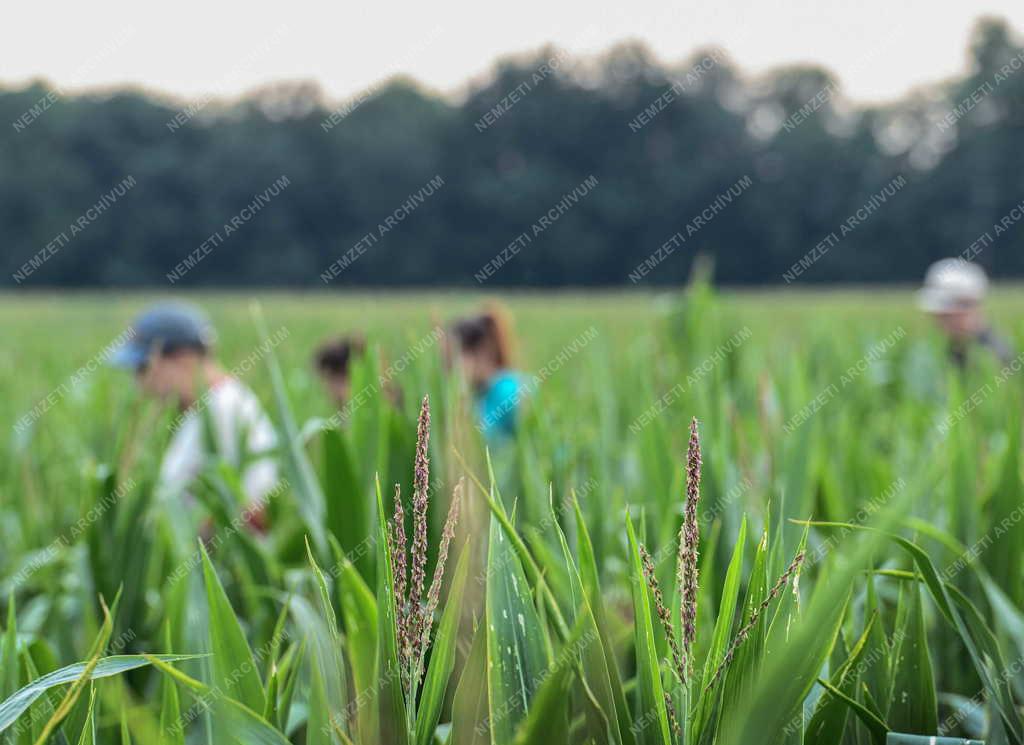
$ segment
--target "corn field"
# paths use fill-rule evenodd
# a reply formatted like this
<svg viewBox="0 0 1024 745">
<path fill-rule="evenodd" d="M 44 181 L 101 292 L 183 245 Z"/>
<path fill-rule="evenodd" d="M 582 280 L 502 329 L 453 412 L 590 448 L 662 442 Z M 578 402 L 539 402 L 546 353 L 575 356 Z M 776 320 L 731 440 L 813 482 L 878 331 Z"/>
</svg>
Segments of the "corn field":
<svg viewBox="0 0 1024 745">
<path fill-rule="evenodd" d="M 1024 745 L 1024 492 L 1021 480 L 1022 357 L 1007 367 L 986 358 L 959 374 L 906 293 L 733 295 L 698 283 L 673 295 L 510 297 L 529 394 L 513 441 L 487 444 L 478 430 L 465 384 L 443 364 L 441 330 L 448 317 L 479 301 L 473 296 L 267 297 L 257 306 L 228 295 L 204 297 L 221 331 L 220 356 L 262 398 L 281 438 L 282 480 L 266 499 L 267 535 L 247 530 L 238 471 L 212 459 L 193 491 L 210 529 L 200 538 L 182 519 L 183 507 L 155 497 L 156 469 L 178 413 L 141 399 L 125 375 L 102 364 L 102 350 L 123 328 L 142 299 L 78 297 L 57 305 L 44 296 L 0 300 L 0 318 L 9 339 L 0 362 L 9 435 L 0 472 L 0 743 L 98 743 L 148 745 L 509 745 L 551 743 L 634 745 L 883 745 L 889 732 L 976 739 L 995 745 Z M 319 393 L 308 356 L 317 338 L 358 324 L 372 349 L 354 370 L 351 402 L 338 412 Z M 1024 350 L 1019 291 L 996 295 L 995 318 Z"/>
</svg>

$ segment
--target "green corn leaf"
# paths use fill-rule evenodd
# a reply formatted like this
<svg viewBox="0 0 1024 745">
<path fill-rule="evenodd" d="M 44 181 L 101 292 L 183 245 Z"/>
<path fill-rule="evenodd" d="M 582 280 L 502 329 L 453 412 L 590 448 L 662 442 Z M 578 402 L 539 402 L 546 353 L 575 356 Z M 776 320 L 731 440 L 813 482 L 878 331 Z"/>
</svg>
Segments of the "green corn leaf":
<svg viewBox="0 0 1024 745">
<path fill-rule="evenodd" d="M 490 731 L 488 720 L 487 632 L 485 625 L 480 625 L 475 631 L 469 654 L 453 698 L 453 719 L 449 745 L 491 745 Z"/>
<path fill-rule="evenodd" d="M 620 737 L 623 745 L 635 745 L 635 739 L 631 730 L 632 720 L 621 677 L 616 661 L 615 651 L 609 631 L 608 616 L 603 600 L 596 557 L 588 529 L 577 499 L 574 494 L 573 502 L 577 530 L 580 580 L 600 636 Z"/>
<path fill-rule="evenodd" d="M 162 676 L 161 683 L 161 708 L 159 725 L 161 741 L 161 745 L 185 745 L 185 723 L 181 717 L 180 704 L 177 687 L 173 679 L 167 676 Z M 170 641 L 170 623 L 165 628 L 166 647 L 169 653 L 173 651 Z"/>
<path fill-rule="evenodd" d="M 1003 679 L 991 669 L 984 659 L 983 652 L 998 663 L 1002 656 L 994 637 L 984 624 L 971 604 L 965 598 L 956 604 L 971 611 L 969 617 L 978 634 L 977 639 L 971 632 L 966 621 L 954 605 L 954 588 L 942 581 L 929 556 L 920 546 L 898 535 L 863 526 L 846 523 L 814 522 L 809 524 L 827 527 L 843 527 L 866 532 L 873 532 L 886 537 L 894 542 L 910 556 L 931 596 L 942 615 L 958 633 L 965 646 L 978 674 L 990 696 L 990 700 L 997 709 L 1010 736 L 1017 742 L 1024 742 L 1024 725 L 1014 703 L 1008 680 Z M 1005 670 L 1005 666 L 999 665 L 996 670 Z M 984 649 L 979 651 L 979 643 Z"/>
<path fill-rule="evenodd" d="M 78 745 L 96 745 L 96 725 L 95 721 L 96 693 L 90 682 L 90 697 L 84 724 L 78 740 Z"/>
<path fill-rule="evenodd" d="M 352 672 L 353 693 L 357 700 L 362 692 L 373 690 L 378 640 L 378 616 L 375 596 L 353 564 L 337 551 L 339 571 L 338 575 L 341 615 L 344 620 L 346 649 Z M 371 732 L 373 725 L 375 707 L 362 706 L 357 710 L 358 727 L 361 732 Z"/>
<path fill-rule="evenodd" d="M 292 705 L 300 674 L 301 667 L 300 662 L 305 656 L 306 648 L 306 643 L 304 639 L 298 646 L 291 647 L 282 660 L 281 667 L 281 677 L 283 681 L 280 687 L 281 691 L 278 701 L 275 724 L 279 730 L 285 731 L 292 711 Z"/>
<path fill-rule="evenodd" d="M 39 739 L 42 731 L 44 716 L 52 714 L 55 709 L 52 699 L 52 694 L 44 693 L 40 701 L 36 702 L 30 709 L 28 718 L 29 726 L 27 730 L 23 730 L 21 739 L 17 741 L 21 745 L 29 745 Z M 25 670 L 26 681 L 33 681 L 42 677 L 29 651 L 25 650 L 22 654 Z"/>
<path fill-rule="evenodd" d="M 6 629 L 3 638 L 0 642 L 0 697 L 10 696 L 18 687 L 17 638 L 17 629 L 15 599 L 13 591 L 9 594 Z"/>
<path fill-rule="evenodd" d="M 270 722 L 276 722 L 278 718 L 278 703 L 280 690 L 281 672 L 279 665 L 281 658 L 281 640 L 286 636 L 285 625 L 289 614 L 290 603 L 286 601 L 282 606 L 271 637 L 271 645 L 268 655 L 269 665 L 266 675 L 266 701 L 263 713 L 263 718 Z"/>
<path fill-rule="evenodd" d="M 161 696 L 160 729 L 162 741 L 165 745 L 185 745 L 184 732 L 185 723 L 181 719 L 180 703 L 176 685 L 172 679 L 165 676 L 161 682 L 162 691 Z"/>
<path fill-rule="evenodd" d="M 60 703 L 42 729 L 41 733 L 36 741 L 36 745 L 43 745 L 67 717 L 72 713 L 77 702 L 86 685 L 90 685 L 93 679 L 93 675 L 109 642 L 113 629 L 113 620 L 116 615 L 120 599 L 120 592 L 115 599 L 113 613 L 107 608 L 106 603 L 101 602 L 104 618 L 103 622 L 89 652 L 89 657 L 81 672 L 66 691 Z"/>
<path fill-rule="evenodd" d="M 353 564 L 342 560 L 338 580 L 341 610 L 345 625 L 345 634 L 353 675 L 353 683 L 357 691 L 367 690 L 372 685 L 377 637 L 378 612 L 374 595 Z"/>
<path fill-rule="evenodd" d="M 1024 520 L 1020 520 L 1017 512 L 1024 501 L 1024 490 L 1021 479 L 1021 444 L 1018 406 L 1009 406 L 1010 414 L 1009 435 L 1006 454 L 1003 461 L 1001 477 L 989 501 L 993 525 L 992 530 L 995 539 L 982 555 L 985 565 L 992 576 L 1003 578 L 1007 594 L 1017 607 L 1024 606 L 1024 581 L 1022 577 L 1022 557 L 1021 548 L 1024 544 Z"/>
<path fill-rule="evenodd" d="M 346 710 L 347 690 L 345 668 L 343 656 L 343 643 L 325 576 L 315 561 L 311 548 L 306 542 L 307 556 L 317 587 L 321 613 L 329 635 L 325 638 L 320 634 L 320 648 L 315 651 L 319 664 L 316 669 L 323 677 L 322 681 L 324 700 L 330 704 L 330 717 L 346 735 L 348 728 Z"/>
<path fill-rule="evenodd" d="M 905 600 L 908 604 L 904 613 L 906 622 L 899 630 L 900 638 L 893 656 L 893 671 L 892 702 L 887 719 L 893 730 L 901 732 L 923 734 L 934 734 L 938 726 L 937 703 L 931 662 L 927 646 L 927 634 L 919 588 L 916 583 L 909 588 L 909 592 L 901 594 L 901 602 Z"/>
<path fill-rule="evenodd" d="M 488 453 L 488 466 L 492 488 L 486 488 L 470 469 L 457 450 L 456 455 L 460 460 L 466 472 L 477 486 L 487 503 L 493 517 L 497 519 L 506 537 L 513 547 L 526 574 L 543 598 L 546 610 L 550 613 L 555 625 L 555 629 L 561 639 L 567 638 L 569 631 L 558 604 L 544 580 L 540 569 L 524 542 L 515 529 L 501 501 L 494 477 L 492 464 Z"/>
<path fill-rule="evenodd" d="M 379 479 L 376 483 L 377 513 L 378 522 L 376 535 L 377 557 L 377 603 L 378 621 L 375 686 L 370 693 L 371 703 L 377 711 L 377 741 L 405 745 L 409 742 L 411 728 L 403 696 L 396 628 L 396 613 L 392 566 L 388 546 L 385 514 Z M 360 699 L 357 693 L 356 703 Z"/>
<path fill-rule="evenodd" d="M 819 585 L 806 612 L 789 624 L 776 624 L 764 645 L 764 663 L 751 683 L 751 693 L 735 702 L 737 710 L 721 714 L 722 742 L 736 745 L 753 741 L 780 743 L 783 736 L 798 737 L 802 729 L 802 705 L 829 656 L 845 616 L 852 579 L 858 573 L 852 568 L 867 557 L 859 554 L 842 571 L 834 569 L 826 584 Z M 766 733 L 774 733 L 775 739 L 764 740 Z"/>
<path fill-rule="evenodd" d="M 568 703 L 570 699 L 570 686 L 578 657 L 585 648 L 597 641 L 587 634 L 588 623 L 585 616 L 581 615 L 566 643 L 553 662 L 536 693 L 532 707 L 525 719 L 521 722 L 514 745 L 544 745 L 548 743 L 569 742 L 568 727 Z"/>
<path fill-rule="evenodd" d="M 1002 723 L 1011 741 L 1024 742 L 1020 737 L 1022 725 L 1019 710 L 1014 707 L 1011 682 L 1005 675 L 1005 671 L 1011 669 L 1004 657 L 999 642 L 977 607 L 966 595 L 952 584 L 944 583 L 944 588 L 961 613 L 962 623 L 972 639 L 977 641 L 980 656 L 987 662 L 986 673 L 982 678 L 990 688 L 989 692 L 998 697 L 994 708 L 1002 717 Z M 990 726 L 995 730 L 999 723 L 995 722 Z"/>
<path fill-rule="evenodd" d="M 699 741 L 701 734 L 710 722 L 714 708 L 720 701 L 722 688 L 721 680 L 710 688 L 705 688 L 705 681 L 710 682 L 711 677 L 724 660 L 732 637 L 731 633 L 739 597 L 745 551 L 747 522 L 745 515 L 741 522 L 740 529 L 726 573 L 726 578 L 722 589 L 721 600 L 704 667 L 702 677 L 698 680 L 699 692 L 692 726 L 695 730 L 694 741 Z"/>
<path fill-rule="evenodd" d="M 719 722 L 723 711 L 731 709 L 747 698 L 753 689 L 762 662 L 764 658 L 762 651 L 765 643 L 767 624 L 763 618 L 755 624 L 749 633 L 747 639 L 735 653 L 732 662 L 724 673 L 723 702 L 719 710 Z M 771 581 L 768 576 L 768 525 L 766 525 L 755 550 L 754 559 L 743 604 L 743 612 L 740 619 L 740 627 L 746 627 L 752 619 L 755 609 L 759 607 L 767 596 Z"/>
<path fill-rule="evenodd" d="M 126 713 L 124 708 L 122 705 L 120 717 L 120 745 L 132 745 L 132 741 L 129 729 Z"/>
<path fill-rule="evenodd" d="M 455 665 L 455 655 L 463 597 L 469 565 L 470 549 L 468 545 L 462 549 L 440 623 L 437 627 L 430 659 L 418 705 L 416 727 L 416 745 L 430 745 L 439 720 L 446 690 Z"/>
<path fill-rule="evenodd" d="M 708 680 L 724 659 L 731 639 L 731 631 L 738 603 L 744 562 L 744 552 L 746 545 L 747 522 L 745 515 L 740 523 L 740 528 L 726 573 L 715 625 L 712 634 L 711 641 L 704 667 L 704 681 Z"/>
<path fill-rule="evenodd" d="M 571 615 L 582 628 L 580 636 L 586 639 L 586 644 L 578 645 L 581 664 L 581 686 L 585 687 L 583 698 L 588 731 L 596 741 L 619 745 L 622 741 L 611 677 L 609 673 L 609 665 L 600 631 L 587 593 L 563 531 L 557 520 L 553 520 L 562 548 L 565 564 L 568 570 L 573 608 L 579 608 Z M 552 509 L 551 518 L 555 517 Z"/>
<path fill-rule="evenodd" d="M 849 708 L 846 699 L 854 697 L 861 674 L 861 662 L 869 645 L 873 630 L 877 621 L 877 616 L 872 616 L 846 660 L 835 672 L 827 685 L 827 692 L 820 697 L 804 735 L 804 744 L 809 745 L 824 742 L 841 742 L 848 718 Z M 888 728 L 882 721 L 881 738 L 877 728 L 872 728 L 879 718 L 872 715 L 872 725 L 868 725 L 873 739 L 873 745 L 884 745 L 885 732 Z M 838 691 L 838 695 L 831 695 L 830 690 Z M 870 664 L 877 664 L 877 660 L 872 660 Z"/>
<path fill-rule="evenodd" d="M 656 648 L 649 591 L 643 572 L 639 549 L 632 522 L 627 513 L 626 524 L 629 541 L 630 580 L 632 585 L 634 616 L 634 637 L 637 663 L 637 703 L 634 723 L 632 729 L 639 745 L 668 745 L 672 743 L 661 676 L 661 669 Z"/>
<path fill-rule="evenodd" d="M 311 675 L 309 703 L 309 713 L 306 731 L 305 745 L 332 745 L 333 740 L 332 733 L 335 729 L 344 730 L 347 725 L 343 717 L 331 712 L 329 703 L 325 689 L 325 674 L 323 668 L 324 663 L 314 651 L 310 659 Z"/>
<path fill-rule="evenodd" d="M 19 690 L 0 704 L 0 733 L 8 728 L 37 700 L 49 690 L 79 680 L 88 670 L 88 680 L 96 680 L 121 674 L 150 664 L 149 657 L 142 655 L 125 655 L 100 658 L 90 670 L 88 662 L 81 662 L 58 669 L 35 680 Z M 168 662 L 196 659 L 196 656 L 184 655 L 161 655 L 156 658 Z"/>
<path fill-rule="evenodd" d="M 141 655 L 144 659 L 210 705 L 212 716 L 221 732 L 217 737 L 217 744 L 226 743 L 230 745 L 291 745 L 283 734 L 255 712 L 236 700 L 220 693 L 218 689 L 207 685 L 189 676 L 168 664 L 161 657 L 150 655 Z"/>
<path fill-rule="evenodd" d="M 866 686 L 874 701 L 889 701 L 891 686 L 891 671 L 890 648 L 875 588 L 874 575 L 868 575 L 866 582 L 866 596 L 865 615 L 875 618 L 870 627 L 870 634 L 863 656 L 869 660 L 874 660 L 873 664 L 866 666 L 861 675 L 861 682 Z"/>
<path fill-rule="evenodd" d="M 859 703 L 856 699 L 837 688 L 827 681 L 819 679 L 819 683 L 825 688 L 827 694 L 851 709 L 868 729 L 872 738 L 872 742 L 881 745 L 885 745 L 889 727 L 885 722 L 867 707 Z M 817 743 L 822 742 L 839 742 L 839 740 L 816 740 L 812 739 L 804 741 Z"/>
<path fill-rule="evenodd" d="M 209 611 L 209 642 L 212 655 L 211 662 L 213 680 L 224 695 L 234 699 L 254 710 L 262 712 L 265 708 L 265 692 L 253 654 L 237 617 L 205 549 L 201 547 L 204 580 Z"/>
<path fill-rule="evenodd" d="M 533 601 L 531 590 L 517 555 L 496 517 L 491 516 L 487 566 L 486 611 L 488 688 L 489 695 L 488 708 L 492 742 L 496 745 L 506 745 L 512 742 L 520 721 L 528 714 L 534 696 L 548 668 L 547 645 L 544 638 L 545 633 Z"/>
<path fill-rule="evenodd" d="M 340 430 L 328 429 L 322 432 L 323 454 L 323 464 L 322 468 L 326 514 L 326 523 L 330 538 L 336 539 L 346 555 L 351 556 L 362 576 L 372 579 L 372 553 L 359 550 L 372 528 L 371 511 L 372 503 L 365 498 L 365 486 L 358 473 L 350 447 Z"/>
</svg>

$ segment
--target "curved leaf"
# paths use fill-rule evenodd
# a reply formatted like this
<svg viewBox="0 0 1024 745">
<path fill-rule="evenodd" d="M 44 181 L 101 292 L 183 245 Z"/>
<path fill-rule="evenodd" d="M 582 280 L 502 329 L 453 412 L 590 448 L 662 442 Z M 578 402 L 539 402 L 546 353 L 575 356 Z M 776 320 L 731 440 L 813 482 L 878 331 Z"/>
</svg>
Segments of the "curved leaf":
<svg viewBox="0 0 1024 745">
<path fill-rule="evenodd" d="M 0 704 L 0 733 L 8 728 L 37 700 L 50 689 L 76 681 L 87 670 L 88 662 L 80 662 L 59 669 L 41 677 L 25 686 Z M 88 679 L 95 680 L 110 677 L 151 664 L 149 658 L 143 655 L 122 655 L 102 658 L 97 662 Z M 156 658 L 169 663 L 197 658 L 195 655 L 160 655 Z"/>
</svg>

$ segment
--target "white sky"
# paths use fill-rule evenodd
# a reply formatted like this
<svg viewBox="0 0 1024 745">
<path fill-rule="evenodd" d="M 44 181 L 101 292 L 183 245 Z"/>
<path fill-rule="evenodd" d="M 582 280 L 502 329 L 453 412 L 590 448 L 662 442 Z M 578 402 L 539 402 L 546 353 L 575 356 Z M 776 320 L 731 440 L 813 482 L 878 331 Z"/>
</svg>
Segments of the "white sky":
<svg viewBox="0 0 1024 745">
<path fill-rule="evenodd" d="M 836 71 L 849 98 L 881 101 L 899 96 L 913 86 L 945 78 L 964 70 L 966 45 L 974 20 L 985 13 L 1006 17 L 1014 29 L 1024 32 L 1024 3 L 1019 0 L 981 0 L 964 4 L 950 0 L 706 0 L 675 4 L 660 0 L 596 3 L 591 0 L 441 0 L 421 4 L 411 0 L 247 2 L 232 0 L 181 0 L 171 3 L 106 0 L 82 3 L 37 0 L 12 4 L 0 29 L 0 85 L 8 86 L 41 76 L 67 89 L 129 83 L 189 98 L 205 94 L 234 95 L 264 83 L 279 80 L 314 79 L 333 100 L 345 98 L 396 72 L 406 73 L 438 91 L 456 91 L 470 78 L 485 74 L 498 56 L 532 50 L 550 41 L 573 52 L 599 52 L 626 38 L 645 41 L 663 61 L 679 61 L 700 45 L 723 46 L 744 73 L 755 74 L 780 64 L 813 61 Z M 595 8 L 603 5 L 612 9 L 605 18 Z"/>
</svg>

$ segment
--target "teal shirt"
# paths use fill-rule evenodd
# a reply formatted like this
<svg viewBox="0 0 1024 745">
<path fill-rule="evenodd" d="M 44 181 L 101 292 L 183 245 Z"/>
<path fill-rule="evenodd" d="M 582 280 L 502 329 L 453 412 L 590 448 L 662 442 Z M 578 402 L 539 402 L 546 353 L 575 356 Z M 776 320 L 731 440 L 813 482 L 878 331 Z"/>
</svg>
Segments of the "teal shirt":
<svg viewBox="0 0 1024 745">
<path fill-rule="evenodd" d="M 501 370 L 492 377 L 485 388 L 477 396 L 477 411 L 480 422 L 480 428 L 487 439 L 503 438 L 514 435 L 518 412 L 526 393 L 524 382 L 519 374 L 511 370 Z"/>
</svg>

